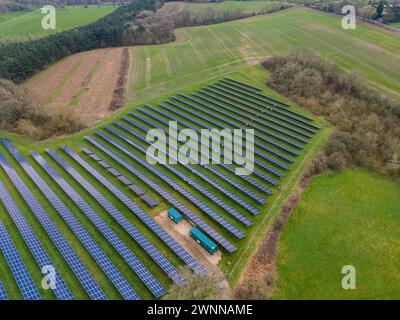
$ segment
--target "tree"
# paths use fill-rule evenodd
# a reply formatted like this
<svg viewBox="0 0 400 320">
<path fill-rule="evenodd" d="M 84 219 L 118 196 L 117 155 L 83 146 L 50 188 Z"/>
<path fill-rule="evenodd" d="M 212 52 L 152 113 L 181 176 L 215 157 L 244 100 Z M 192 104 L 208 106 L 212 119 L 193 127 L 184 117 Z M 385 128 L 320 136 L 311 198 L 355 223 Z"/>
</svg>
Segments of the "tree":
<svg viewBox="0 0 400 320">
<path fill-rule="evenodd" d="M 201 276 L 193 273 L 186 268 L 183 273 L 188 282 L 186 285 L 181 285 L 179 286 L 175 284 L 171 287 L 168 295 L 163 299 L 170 300 L 206 300 L 229 299 L 231 298 L 231 293 L 225 277 L 218 269 L 210 272 L 206 275 Z"/>
</svg>

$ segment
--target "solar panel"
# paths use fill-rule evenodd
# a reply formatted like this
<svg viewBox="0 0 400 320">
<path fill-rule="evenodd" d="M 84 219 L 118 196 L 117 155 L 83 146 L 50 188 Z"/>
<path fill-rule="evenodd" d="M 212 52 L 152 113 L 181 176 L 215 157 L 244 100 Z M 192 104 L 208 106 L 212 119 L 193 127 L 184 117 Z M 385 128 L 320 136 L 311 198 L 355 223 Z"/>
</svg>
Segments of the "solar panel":
<svg viewBox="0 0 400 320">
<path fill-rule="evenodd" d="M 92 155 L 93 153 L 90 149 L 86 148 L 82 148 L 81 150 L 86 154 L 88 155 Z"/>
<path fill-rule="evenodd" d="M 5 290 L 3 285 L 1 281 L 0 282 L 0 300 L 8 300 L 8 296 L 6 291 Z"/>
<path fill-rule="evenodd" d="M 21 212 L 16 203 L 2 182 L 0 180 L 0 198 L 18 229 L 21 235 L 41 270 L 46 266 L 54 266 L 54 264 L 37 237 L 24 216 Z M 71 300 L 75 298 L 62 278 L 57 269 L 55 269 L 55 277 L 49 281 L 51 285 L 57 284 L 53 290 L 58 300 Z"/>
<path fill-rule="evenodd" d="M 202 187 L 201 185 L 194 181 L 177 168 L 171 165 L 165 164 L 164 167 L 168 169 L 197 190 L 206 196 L 236 218 L 243 223 L 248 226 L 252 225 L 252 222 L 239 213 L 238 211 L 227 204 L 219 198 L 213 193 Z M 146 144 L 148 144 L 145 138 L 129 128 L 117 122 L 114 122 L 115 125 L 135 136 Z M 146 150 L 139 145 L 135 143 L 130 139 L 125 136 L 120 136 L 118 132 L 116 132 L 110 128 L 109 130 L 119 136 L 119 137 L 140 150 L 146 155 Z M 242 201 L 241 199 L 224 188 L 217 183 L 213 181 L 216 185 L 217 189 L 220 188 L 219 190 L 226 193 L 233 200 L 238 201 L 236 200 Z M 209 183 L 208 179 L 205 179 L 203 174 L 200 174 L 193 166 L 189 165 L 185 165 L 186 168 L 200 177 L 208 183 Z M 174 156 L 170 155 L 172 158 L 178 162 L 178 159 Z M 165 150 L 159 150 L 166 154 L 169 153 Z M 162 141 L 167 142 L 164 138 L 158 138 Z M 258 210 L 254 208 L 257 212 L 258 214 Z M 173 148 L 172 146 L 169 147 Z"/>
<path fill-rule="evenodd" d="M 119 177 L 123 175 L 117 170 L 113 168 L 108 169 L 108 171 L 113 175 L 117 177 Z"/>
<path fill-rule="evenodd" d="M 124 260 L 149 289 L 155 297 L 160 297 L 166 293 L 165 289 L 129 248 L 112 230 L 108 225 L 78 193 L 42 158 L 37 157 L 37 159 L 45 170 L 64 191 L 70 198 L 81 210 L 103 235 Z M 97 202 L 112 216 L 122 215 L 116 208 L 85 179 L 67 163 L 53 150 L 46 150 L 58 163 L 62 167 L 89 193 L 90 193 Z"/>
<path fill-rule="evenodd" d="M 189 108 L 187 109 L 184 108 L 175 103 L 168 100 L 167 103 L 168 103 L 174 106 L 180 110 L 180 112 L 186 112 L 191 114 L 192 115 L 205 120 L 212 123 L 218 127 L 222 129 L 224 129 L 224 127 L 219 123 L 209 118 L 200 115 L 198 112 L 192 111 Z M 274 159 L 266 155 L 265 155 L 257 150 L 253 150 L 255 154 L 268 161 L 276 165 L 285 170 L 289 170 L 289 167 Z M 279 172 L 274 169 L 270 167 L 266 166 L 267 170 L 279 176 L 281 176 Z M 203 121 L 203 124 L 204 128 L 212 129 L 211 127 L 207 126 L 205 126 Z M 193 109 L 193 105 L 183 102 L 182 103 L 189 105 Z M 187 119 L 188 117 L 180 113 L 180 115 Z M 172 110 L 169 108 L 168 106 L 168 110 Z M 165 107 L 167 106 L 163 105 L 161 105 Z"/>
<path fill-rule="evenodd" d="M 270 139 L 260 135 L 258 132 L 261 132 L 278 140 L 285 142 L 287 142 L 287 140 L 271 132 L 264 129 L 264 126 L 272 130 L 276 130 L 276 128 L 262 122 L 256 118 L 254 118 L 244 113 L 242 113 L 234 109 L 232 109 L 213 100 L 206 98 L 206 93 L 198 92 L 201 94 L 195 93 L 191 94 L 199 99 L 203 100 L 211 104 L 212 111 L 213 110 L 231 118 L 247 126 L 248 126 L 253 121 L 262 125 L 262 127 L 253 123 L 250 125 L 255 129 L 255 136 L 262 140 L 283 150 L 293 155 L 299 155 L 299 153 Z M 216 106 L 220 107 L 222 110 L 214 107 Z M 194 100 L 195 102 L 199 102 L 199 100 Z M 303 147 L 299 146 L 300 150 Z M 234 113 L 235 115 L 230 114 Z M 290 144 L 291 142 L 287 143 Z"/>
<path fill-rule="evenodd" d="M 209 235 L 230 253 L 236 251 L 236 247 L 232 244 L 216 231 L 188 209 L 179 201 L 168 192 L 146 176 L 140 171 L 136 169 L 130 165 L 121 158 L 117 156 L 107 148 L 96 140 L 90 137 L 86 136 L 85 139 L 105 153 L 136 176 L 140 178 L 141 180 L 152 188 L 166 200 L 174 206 L 179 210 L 190 220 L 197 224 L 199 228 Z"/>
<path fill-rule="evenodd" d="M 104 168 L 107 169 L 111 168 L 111 167 L 107 162 L 102 160 L 102 161 L 97 162 Z"/>
<path fill-rule="evenodd" d="M 133 182 L 124 176 L 120 176 L 118 179 L 124 184 L 128 186 L 133 184 Z"/>
<path fill-rule="evenodd" d="M 148 195 L 146 194 L 145 194 L 140 197 L 145 203 L 146 201 L 146 204 L 152 208 L 158 205 L 158 202 Z"/>
<path fill-rule="evenodd" d="M 146 105 L 148 108 L 155 112 L 159 113 L 168 118 L 173 120 L 182 125 L 186 126 L 187 128 L 191 128 L 197 132 L 201 134 L 200 130 L 198 129 L 193 128 L 191 125 L 186 122 L 182 121 L 183 120 L 173 119 L 168 113 L 161 110 L 157 109 L 150 105 Z M 253 169 L 253 174 L 258 176 L 264 180 L 272 184 L 273 185 L 277 185 L 276 181 L 268 177 L 264 174 L 255 169 L 254 171 Z M 156 116 L 142 109 L 140 111 L 146 115 L 159 120 L 161 122 L 165 120 L 160 119 Z M 219 152 L 211 143 L 211 149 L 215 152 Z M 233 162 L 234 162 L 233 157 L 227 154 L 227 158 Z M 166 125 L 168 125 L 168 121 L 165 121 Z"/>
<path fill-rule="evenodd" d="M 129 190 L 130 188 L 135 194 L 141 196 L 139 195 L 143 195 L 145 192 L 138 186 L 134 184 L 133 184 L 129 186 Z"/>
<path fill-rule="evenodd" d="M 244 83 L 238 81 L 233 79 L 227 78 L 225 78 L 225 80 L 231 82 L 229 83 L 234 83 L 242 87 L 248 89 L 246 90 L 251 90 L 253 92 L 261 92 L 261 89 L 254 87 Z"/>
<path fill-rule="evenodd" d="M 213 219 L 227 230 L 240 239 L 244 237 L 244 233 L 242 232 L 226 220 L 204 203 L 204 202 L 170 178 L 168 176 L 157 169 L 153 165 L 149 165 L 148 162 L 143 160 L 132 152 L 125 148 L 120 145 L 120 144 L 110 137 L 101 132 L 96 131 L 96 135 L 100 136 L 105 140 L 113 145 L 121 151 L 148 169 L 169 185 L 176 191 L 193 203 L 205 213 Z M 130 140 L 125 137 L 117 131 L 110 128 L 105 128 L 118 136 L 128 142 Z"/>
<path fill-rule="evenodd" d="M 25 300 L 41 300 L 42 298 L 30 275 L 11 238 L 6 228 L 1 219 L 0 220 L 0 248 L 15 279 L 22 295 Z"/>
<path fill-rule="evenodd" d="M 97 161 L 101 161 L 101 158 L 100 158 L 96 155 L 95 154 L 91 154 L 90 156 L 93 160 Z"/>
<path fill-rule="evenodd" d="M 41 224 L 65 260 L 80 282 L 91 299 L 97 300 L 100 299 L 106 301 L 107 297 L 95 281 L 82 262 L 79 257 L 71 247 L 68 242 L 51 219 L 38 201 L 33 195 L 11 165 L 0 152 L 0 164 L 17 189 Z"/>
<path fill-rule="evenodd" d="M 120 293 L 124 299 L 128 300 L 135 299 L 139 299 L 139 297 L 131 287 L 127 281 L 98 245 L 95 241 L 81 224 L 54 192 L 21 154 L 9 143 L 3 142 L 10 152 L 19 163 L 35 184 L 36 184 L 43 194 L 57 211 L 99 265 Z M 58 279 L 57 284 L 57 290 L 61 290 L 60 282 Z M 48 265 L 52 263 L 47 263 Z"/>
<path fill-rule="evenodd" d="M 201 274 L 207 273 L 205 268 L 200 264 L 167 233 L 138 206 L 124 193 L 112 184 L 103 176 L 93 168 L 70 148 L 64 146 L 62 148 L 65 152 L 85 169 L 99 182 L 109 190 L 113 194 L 152 231 L 179 257 L 195 272 Z M 139 195 L 144 194 L 143 190 L 136 186 L 142 192 L 137 191 Z M 147 252 L 151 252 L 151 250 L 147 248 Z M 133 184 L 130 188 L 135 186 Z M 168 263 L 167 259 L 166 263 Z"/>
</svg>

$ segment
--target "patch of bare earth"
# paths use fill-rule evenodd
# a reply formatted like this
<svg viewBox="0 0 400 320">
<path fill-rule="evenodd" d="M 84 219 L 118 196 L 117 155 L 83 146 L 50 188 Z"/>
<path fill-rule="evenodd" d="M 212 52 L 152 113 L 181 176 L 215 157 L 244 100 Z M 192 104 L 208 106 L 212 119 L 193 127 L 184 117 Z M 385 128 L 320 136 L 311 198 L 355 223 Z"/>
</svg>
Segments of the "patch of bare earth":
<svg viewBox="0 0 400 320">
<path fill-rule="evenodd" d="M 219 251 L 213 255 L 210 254 L 201 247 L 195 240 L 190 237 L 190 232 L 191 226 L 188 222 L 184 220 L 176 224 L 168 218 L 167 211 L 164 211 L 155 217 L 156 222 L 182 246 L 186 250 L 200 262 L 204 266 L 209 270 L 214 270 L 220 260 L 222 256 L 221 252 Z"/>
<path fill-rule="evenodd" d="M 86 53 L 80 53 L 68 57 L 44 71 L 39 73 L 27 81 L 23 86 L 30 98 L 39 103 L 43 104 L 49 98 L 51 94 L 63 80 L 67 75 L 72 68 L 79 63 L 82 58 Z"/>
<path fill-rule="evenodd" d="M 101 119 L 108 113 L 109 109 L 119 77 L 119 73 L 123 50 L 123 48 L 114 48 L 109 50 L 105 59 L 99 66 L 99 68 L 94 76 L 85 89 L 85 91 L 82 95 L 76 110 L 88 122 L 93 122 Z"/>
<path fill-rule="evenodd" d="M 72 108 L 72 100 L 77 91 L 79 91 L 82 85 L 84 85 L 85 80 L 88 76 L 99 60 L 104 60 L 107 53 L 108 49 L 99 49 L 101 50 L 90 51 L 85 54 L 80 64 L 76 68 L 76 70 L 72 70 L 72 74 L 67 75 L 67 79 L 65 79 L 65 82 L 60 89 L 59 93 L 55 97 L 51 99 L 46 106 L 49 108 L 56 109 Z"/>
<path fill-rule="evenodd" d="M 300 183 L 300 190 L 288 198 L 281 210 L 274 220 L 271 227 L 262 241 L 254 255 L 250 257 L 247 265 L 242 273 L 237 286 L 234 291 L 234 294 L 237 299 L 267 299 L 272 298 L 273 290 L 277 280 L 277 275 L 276 260 L 278 252 L 280 236 L 295 207 L 300 199 L 302 193 L 309 182 L 309 178 L 303 178 Z"/>
</svg>

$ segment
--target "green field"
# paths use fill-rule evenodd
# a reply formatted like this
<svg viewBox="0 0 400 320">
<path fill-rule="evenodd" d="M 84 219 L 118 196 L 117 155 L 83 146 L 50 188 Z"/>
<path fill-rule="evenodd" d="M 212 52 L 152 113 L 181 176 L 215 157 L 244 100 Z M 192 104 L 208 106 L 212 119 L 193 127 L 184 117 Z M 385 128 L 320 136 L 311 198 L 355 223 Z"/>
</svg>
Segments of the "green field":
<svg viewBox="0 0 400 320">
<path fill-rule="evenodd" d="M 243 13 L 249 13 L 247 14 L 256 13 L 263 10 L 267 10 L 271 8 L 275 5 L 279 5 L 281 3 L 278 1 L 265 1 L 262 0 L 258 1 L 226 1 L 215 3 L 185 3 L 181 10 L 186 10 L 192 12 L 198 12 L 206 10 L 209 8 L 214 8 L 212 9 L 220 10 L 225 12 L 230 11 L 239 11 Z"/>
<path fill-rule="evenodd" d="M 141 46 L 132 48 L 132 64 L 129 89 L 130 101 L 152 97 L 155 92 L 165 92 L 240 69 L 247 64 L 255 63 L 268 56 L 285 54 L 299 48 L 311 48 L 348 70 L 354 70 L 367 77 L 371 84 L 396 98 L 400 97 L 400 34 L 365 24 L 359 23 L 356 30 L 342 30 L 340 17 L 302 8 L 297 8 L 237 21 L 208 26 L 184 28 L 176 31 L 178 40 L 174 43 L 158 46 Z"/>
<path fill-rule="evenodd" d="M 60 32 L 88 24 L 95 21 L 112 12 L 117 7 L 109 5 L 99 6 L 92 5 L 85 8 L 82 6 L 68 6 L 64 8 L 56 8 L 56 30 L 44 30 L 42 27 L 41 22 L 44 16 L 39 9 L 27 12 L 16 12 L 0 15 L 0 41 L 7 40 L 25 40 L 31 38 L 35 38 L 47 36 L 54 33 Z"/>
<path fill-rule="evenodd" d="M 400 279 L 400 184 L 363 169 L 357 169 L 314 178 L 302 197 L 282 235 L 278 258 L 279 282 L 274 296 L 278 299 L 400 299 L 400 291 L 399 285 Z M 343 290 L 341 286 L 341 268 L 345 265 L 353 265 L 356 269 L 356 290 Z"/>
</svg>

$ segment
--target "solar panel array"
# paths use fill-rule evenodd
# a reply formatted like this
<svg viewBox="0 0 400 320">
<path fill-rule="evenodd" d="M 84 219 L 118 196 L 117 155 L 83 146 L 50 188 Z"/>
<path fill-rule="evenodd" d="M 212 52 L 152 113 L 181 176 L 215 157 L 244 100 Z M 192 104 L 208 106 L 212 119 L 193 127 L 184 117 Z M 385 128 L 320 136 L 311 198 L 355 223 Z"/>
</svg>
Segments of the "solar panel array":
<svg viewBox="0 0 400 320">
<path fill-rule="evenodd" d="M 155 241 L 151 241 L 131 222 L 116 201 L 126 208 L 153 234 L 194 272 L 203 275 L 207 273 L 206 268 L 202 265 L 123 191 L 88 163 L 93 161 L 118 183 L 134 195 L 153 197 L 118 170 L 122 168 L 132 174 L 160 196 L 229 253 L 237 251 L 235 243 L 245 236 L 245 228 L 253 225 L 253 215 L 259 215 L 267 201 L 264 196 L 273 194 L 270 186 L 276 187 L 319 128 L 311 118 L 291 109 L 288 104 L 266 95 L 259 89 L 233 79 L 224 78 L 190 95 L 180 93 L 157 106 L 146 105 L 137 112 L 122 117 L 124 123 L 117 121 L 94 134 L 103 140 L 87 136 L 84 141 L 94 148 L 81 147 L 89 162 L 85 160 L 67 146 L 61 148 L 75 164 L 74 167 L 55 150 L 47 150 L 48 154 L 63 171 L 58 172 L 39 153 L 31 153 L 32 157 L 46 173 L 46 179 L 39 174 L 29 162 L 4 137 L 0 140 L 44 198 L 56 211 L 124 299 L 141 299 L 139 295 L 118 268 L 105 253 L 76 216 L 82 213 L 102 235 L 155 297 L 160 297 L 167 292 L 152 269 L 143 263 L 128 245 L 112 230 L 110 220 L 104 220 L 94 209 L 99 208 L 111 217 L 151 260 L 157 266 L 177 285 L 186 284 L 187 280 L 164 252 L 159 250 Z M 209 151 L 217 152 L 233 163 L 217 165 L 204 163 L 198 165 L 180 163 L 178 155 L 179 146 L 171 143 L 169 139 L 158 137 L 165 145 L 159 152 L 178 164 L 164 164 L 162 169 L 146 162 L 148 143 L 145 136 L 150 129 L 158 128 L 168 136 L 169 121 L 176 121 L 178 125 L 193 129 L 198 134 L 204 129 L 255 129 L 254 141 L 255 167 L 250 176 L 236 174 L 235 156 L 242 156 L 241 152 L 233 148 L 228 140 L 222 140 L 217 145 L 211 144 Z M 0 153 L 0 165 L 27 205 L 26 210 L 33 213 L 83 288 L 91 299 L 107 299 L 107 297 L 38 200 L 3 154 Z M 4 184 L 0 180 L 0 199 L 40 269 L 54 263 L 42 245 L 40 235 L 35 233 L 19 207 Z M 42 298 L 10 237 L 4 225 L 0 219 L 0 248 L 25 300 Z M 58 300 L 74 299 L 74 295 L 56 269 L 57 286 L 53 291 Z M 194 137 L 188 145 L 205 147 L 203 140 Z M 0 280 L 0 301 L 9 298 Z M 75 210 L 68 207 L 62 199 L 67 197 L 73 204 Z M 165 188 L 170 188 L 187 202 L 182 202 Z M 64 173 L 80 188 L 78 190 L 64 178 Z M 55 182 L 58 192 L 45 180 L 50 179 Z M 79 170 L 84 170 L 94 182 L 90 182 Z M 204 148 L 200 150 L 201 157 L 209 157 Z M 102 190 L 110 193 L 114 200 L 110 200 Z M 235 239 L 232 244 L 225 234 Z M 196 160 L 188 152 L 189 159 Z M 84 188 L 85 194 L 80 193 Z"/>
<path fill-rule="evenodd" d="M 227 240 L 219 233 L 191 211 L 184 206 L 179 200 L 174 197 L 167 191 L 145 175 L 139 170 L 129 164 L 125 161 L 96 140 L 90 137 L 85 137 L 85 139 L 118 163 L 124 167 L 152 188 L 166 200 L 173 205 L 184 214 L 187 218 L 200 227 L 203 231 L 209 235 L 230 253 L 236 251 L 236 247 L 231 243 Z"/>
<path fill-rule="evenodd" d="M 184 197 L 190 201 L 227 230 L 239 239 L 244 237 L 244 234 L 237 228 L 222 217 L 207 205 L 200 199 L 187 190 L 170 178 L 170 177 L 154 167 L 153 165 L 150 165 L 135 154 L 124 147 L 113 139 L 102 132 L 98 131 L 95 133 L 102 138 L 139 163 L 155 174 L 176 191 L 180 193 Z M 121 139 L 122 135 L 117 134 Z"/>
<path fill-rule="evenodd" d="M 37 154 L 33 154 L 34 158 L 53 179 L 70 197 L 71 199 L 90 220 L 127 263 L 131 268 L 157 298 L 165 294 L 165 290 L 159 282 L 133 253 L 128 247 L 112 230 L 104 221 L 88 204 L 46 161 L 43 157 Z M 122 288 L 122 293 L 130 298 L 139 299 L 137 295 L 129 285 Z M 90 193 L 95 193 L 94 187 L 84 181 L 81 182 L 85 184 L 84 188 Z"/>
<path fill-rule="evenodd" d="M 53 221 L 49 217 L 44 209 L 8 161 L 0 152 L 0 164 L 29 207 L 41 224 L 72 270 L 91 299 L 96 300 L 106 300 L 107 297 L 87 269 Z"/>
<path fill-rule="evenodd" d="M 236 182 L 219 171 L 219 170 L 212 166 L 206 165 L 201 165 L 206 169 L 212 172 L 217 175 L 223 180 L 233 186 L 238 190 L 246 194 L 254 199 L 258 202 L 262 204 L 266 203 L 266 200 L 260 197 L 253 192 L 248 189 L 244 186 Z M 139 139 L 147 142 L 144 138 L 131 129 L 124 125 L 118 122 L 114 121 L 113 123 L 121 128 L 126 131 L 130 133 Z M 122 117 L 123 120 L 136 127 L 146 132 L 149 130 L 147 128 L 132 120 L 126 117 Z M 149 124 L 151 128 L 155 128 L 163 130 L 163 132 L 167 133 L 167 131 L 156 124 L 139 116 L 131 114 L 132 116 L 142 120 Z M 168 142 L 168 146 L 175 150 L 176 150 L 176 147 L 171 145 Z M 160 140 L 167 143 L 167 140 L 161 137 L 160 136 Z M 191 170 L 192 166 L 190 165 L 186 165 L 187 169 Z M 223 188 L 219 183 L 218 185 Z M 195 140 L 198 141 L 198 139 Z"/>
<path fill-rule="evenodd" d="M 173 264 L 167 260 L 155 246 L 113 205 L 83 177 L 62 158 L 53 150 L 46 150 L 58 163 L 62 167 L 83 187 L 87 190 L 98 203 L 110 214 L 125 231 L 131 235 L 131 236 L 153 259 L 170 277 L 175 282 L 178 284 L 185 284 L 186 280 L 179 271 L 175 268 Z M 88 205 L 84 205 L 82 209 L 88 209 Z"/>
<path fill-rule="evenodd" d="M 219 198 L 213 193 L 209 191 L 201 185 L 190 178 L 181 171 L 174 166 L 166 164 L 165 167 L 182 179 L 184 181 L 213 201 L 230 214 L 247 226 L 250 226 L 252 223 L 235 209 Z M 121 135 L 117 132 L 111 128 L 106 128 L 117 135 L 122 139 L 133 145 L 144 153 L 146 153 L 146 149 L 137 144 L 132 140 L 126 137 Z M 114 122 L 114 124 L 135 136 L 147 144 L 147 141 L 141 136 L 134 131 L 123 125 L 118 122 Z M 204 179 L 203 174 L 193 167 L 187 164 L 186 168 Z M 232 195 L 232 199 L 237 196 L 227 191 L 225 191 Z M 167 151 L 160 150 L 161 153 L 167 154 Z M 251 206 L 251 209 L 259 211 Z M 172 157 L 177 161 L 179 160 L 172 156 Z M 223 189 L 223 187 L 220 188 Z"/>
<path fill-rule="evenodd" d="M 6 292 L 2 282 L 0 280 L 0 300 L 8 300 L 8 297 L 7 292 Z"/>
<path fill-rule="evenodd" d="M 30 275 L 11 238 L 5 226 L 0 219 L 0 249 L 3 254 L 12 273 L 22 295 L 25 300 L 41 300 L 42 298 Z"/>
<path fill-rule="evenodd" d="M 179 257 L 184 261 L 189 268 L 199 274 L 206 274 L 206 269 L 197 261 L 163 229 L 153 220 L 136 204 L 124 193 L 118 188 L 110 182 L 96 170 L 92 167 L 77 154 L 73 150 L 65 146 L 61 148 L 86 170 L 113 194 L 152 231 Z"/>
</svg>

